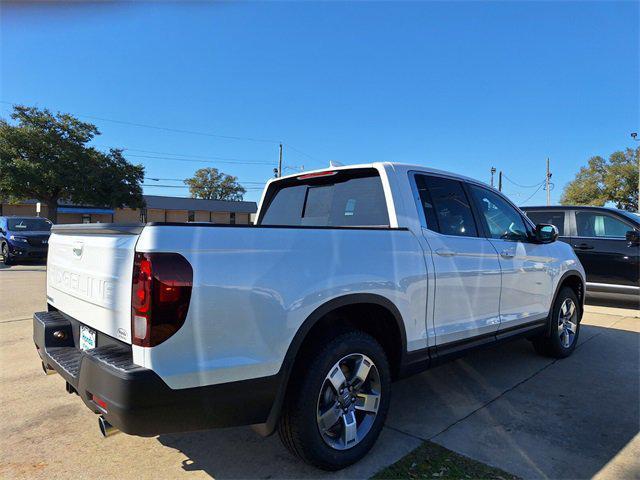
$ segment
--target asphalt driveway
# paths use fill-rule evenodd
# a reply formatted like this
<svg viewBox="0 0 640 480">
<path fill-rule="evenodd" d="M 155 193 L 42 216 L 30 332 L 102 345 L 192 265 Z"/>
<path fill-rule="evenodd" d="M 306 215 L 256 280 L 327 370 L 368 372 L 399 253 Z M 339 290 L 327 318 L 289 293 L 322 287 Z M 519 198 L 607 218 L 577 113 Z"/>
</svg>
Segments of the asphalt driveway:
<svg viewBox="0 0 640 480">
<path fill-rule="evenodd" d="M 301 464 L 284 449 L 275 435 L 264 440 L 245 427 L 145 438 L 117 435 L 105 440 L 99 436 L 96 418 L 76 396 L 66 394 L 59 375 L 43 376 L 31 337 L 31 313 L 44 307 L 44 266 L 0 268 L 0 426 L 0 476 L 4 478 L 181 478 L 294 478 L 319 477 L 366 478 L 405 455 L 425 440 L 431 440 L 452 450 L 526 478 L 640 478 L 639 398 L 640 326 L 639 311 L 590 306 L 583 321 L 579 346 L 571 358 L 555 362 L 536 355 L 526 340 L 478 352 L 466 358 L 396 383 L 387 426 L 373 451 L 361 463 L 331 476 Z"/>
</svg>

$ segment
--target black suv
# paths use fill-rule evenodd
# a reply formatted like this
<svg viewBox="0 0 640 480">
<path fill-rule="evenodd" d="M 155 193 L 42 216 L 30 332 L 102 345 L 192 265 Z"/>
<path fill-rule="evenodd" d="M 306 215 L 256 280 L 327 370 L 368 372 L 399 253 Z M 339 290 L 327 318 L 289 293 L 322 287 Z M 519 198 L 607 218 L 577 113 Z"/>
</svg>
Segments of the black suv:
<svg viewBox="0 0 640 480">
<path fill-rule="evenodd" d="M 521 208 L 534 223 L 551 223 L 559 229 L 559 239 L 571 245 L 586 271 L 587 279 L 587 290 L 624 294 L 640 295 L 640 215 L 618 209 L 603 207 L 569 206 L 553 206 L 549 207 L 525 207 Z"/>
<path fill-rule="evenodd" d="M 5 265 L 9 265 L 13 263 L 17 260 L 25 259 L 45 259 L 48 251 L 48 241 L 52 224 L 48 219 L 37 217 L 11 217 L 0 217 L 0 251 L 3 257 L 3 261 Z"/>
</svg>

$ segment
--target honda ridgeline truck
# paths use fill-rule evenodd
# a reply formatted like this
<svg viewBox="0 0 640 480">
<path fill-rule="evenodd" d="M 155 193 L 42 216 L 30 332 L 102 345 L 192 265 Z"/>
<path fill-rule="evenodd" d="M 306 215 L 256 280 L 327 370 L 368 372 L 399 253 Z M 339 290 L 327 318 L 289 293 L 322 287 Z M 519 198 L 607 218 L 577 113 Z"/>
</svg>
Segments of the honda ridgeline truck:
<svg viewBox="0 0 640 480">
<path fill-rule="evenodd" d="M 269 181 L 263 193 L 255 225 L 225 225 L 190 223 L 55 225 L 50 239 L 47 274 L 47 311 L 34 314 L 34 339 L 45 373 L 60 373 L 69 392 L 76 393 L 97 416 L 104 435 L 118 431 L 141 436 L 249 424 L 265 436 L 277 430 L 287 448 L 306 462 L 327 470 L 339 469 L 360 460 L 377 440 L 387 413 L 393 380 L 458 357 L 471 349 L 521 337 L 529 338 L 537 352 L 559 358 L 569 356 L 577 344 L 584 300 L 584 270 L 569 245 L 557 241 L 556 227 L 534 224 L 500 192 L 472 179 L 419 166 L 377 163 L 293 175 Z"/>
</svg>

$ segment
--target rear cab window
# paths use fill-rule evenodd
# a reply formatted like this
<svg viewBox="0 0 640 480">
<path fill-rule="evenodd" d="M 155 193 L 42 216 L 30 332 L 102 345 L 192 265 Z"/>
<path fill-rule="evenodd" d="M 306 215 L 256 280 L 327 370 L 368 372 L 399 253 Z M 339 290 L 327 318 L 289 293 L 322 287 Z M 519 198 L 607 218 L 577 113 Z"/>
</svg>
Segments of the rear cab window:
<svg viewBox="0 0 640 480">
<path fill-rule="evenodd" d="M 270 184 L 257 225 L 340 227 L 390 227 L 390 222 L 380 174 L 376 169 L 346 169 L 292 177 Z"/>
</svg>

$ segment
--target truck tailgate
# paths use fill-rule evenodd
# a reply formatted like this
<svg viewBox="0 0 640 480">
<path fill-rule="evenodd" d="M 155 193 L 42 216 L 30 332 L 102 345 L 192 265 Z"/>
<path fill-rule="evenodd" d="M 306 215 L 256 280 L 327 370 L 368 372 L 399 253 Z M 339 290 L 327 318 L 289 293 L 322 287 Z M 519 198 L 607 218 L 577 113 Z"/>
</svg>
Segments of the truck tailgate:
<svg viewBox="0 0 640 480">
<path fill-rule="evenodd" d="M 94 224 L 89 226 L 77 225 L 54 226 L 50 237 L 47 265 L 47 297 L 48 303 L 69 316 L 90 327 L 127 343 L 131 343 L 131 291 L 135 246 L 143 226 L 118 226 Z"/>
</svg>

